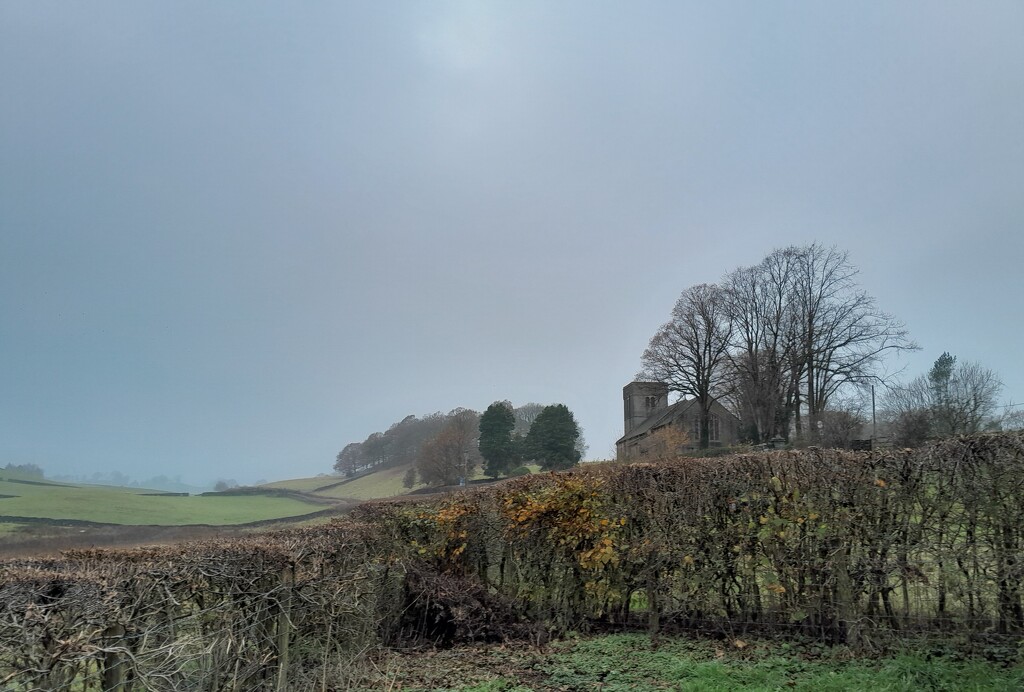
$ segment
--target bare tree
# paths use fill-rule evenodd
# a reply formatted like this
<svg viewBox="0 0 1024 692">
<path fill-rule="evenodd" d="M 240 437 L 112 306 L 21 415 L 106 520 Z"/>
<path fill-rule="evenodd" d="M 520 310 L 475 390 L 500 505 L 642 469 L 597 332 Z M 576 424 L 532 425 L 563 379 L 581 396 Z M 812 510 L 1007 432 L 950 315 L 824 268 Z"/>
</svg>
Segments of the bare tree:
<svg viewBox="0 0 1024 692">
<path fill-rule="evenodd" d="M 434 413 L 418 418 L 414 415 L 409 415 L 391 426 L 384 432 L 373 432 L 362 443 L 348 443 L 337 456 L 334 467 L 337 471 L 350 476 L 362 468 L 375 467 L 390 467 L 414 464 L 424 443 L 436 435 L 446 424 L 448 416 L 441 413 Z"/>
<path fill-rule="evenodd" d="M 983 430 L 989 422 L 996 423 L 997 397 L 1002 385 L 997 373 L 974 362 L 964 362 L 957 364 L 955 356 L 944 352 L 935 362 L 927 374 L 919 376 L 905 385 L 892 388 L 887 398 L 885 407 L 893 430 L 892 436 L 895 443 L 905 446 L 917 446 L 929 438 L 974 433 Z"/>
<path fill-rule="evenodd" d="M 903 447 L 915 447 L 921 445 L 932 436 L 932 392 L 926 376 L 920 376 L 905 384 L 897 384 L 890 387 L 883 402 L 884 416 L 889 428 L 889 436 L 893 444 Z"/>
<path fill-rule="evenodd" d="M 816 244 L 800 248 L 791 248 L 796 264 L 793 290 L 796 332 L 799 340 L 795 357 L 794 370 L 802 381 L 802 398 L 813 430 L 821 412 L 826 410 L 829 400 L 842 386 L 853 383 L 861 385 L 881 379 L 876 367 L 881 356 L 890 351 L 916 349 L 903 323 L 877 308 L 874 298 L 861 289 L 855 280 L 858 270 L 850 263 L 846 252 Z M 803 430 L 798 401 L 796 415 L 798 436 Z"/>
<path fill-rule="evenodd" d="M 673 310 L 672 319 L 655 334 L 643 356 L 640 376 L 667 383 L 672 390 L 697 398 L 701 405 L 700 446 L 707 445 L 707 417 L 712 396 L 728 401 L 745 422 L 746 433 L 757 442 L 779 435 L 788 437 L 792 420 L 798 437 L 817 435 L 822 417 L 835 395 L 850 385 L 862 387 L 887 379 L 878 366 L 886 352 L 916 348 L 903 324 L 877 307 L 874 299 L 856 284 L 858 270 L 849 262 L 848 253 L 816 244 L 776 249 L 756 266 L 738 269 L 724 277 L 721 287 L 704 284 L 685 290 Z M 811 423 L 805 426 L 804 412 Z"/>
<path fill-rule="evenodd" d="M 792 308 L 792 288 L 796 252 L 791 249 L 775 250 L 758 265 L 737 269 L 726 276 L 723 285 L 733 338 L 729 354 L 732 377 L 731 398 L 747 425 L 748 433 L 755 443 L 788 433 L 787 424 L 794 397 L 796 378 L 791 374 L 795 345 L 794 312 Z"/>
<path fill-rule="evenodd" d="M 1024 430 L 1024 409 L 1017 405 L 1011 403 L 1003 406 L 1004 412 L 998 419 L 998 427 L 1002 430 Z"/>
<path fill-rule="evenodd" d="M 726 369 L 732 329 L 728 314 L 724 292 L 720 287 L 710 284 L 700 284 L 684 290 L 672 311 L 671 318 L 652 338 L 642 357 L 642 369 L 638 377 L 666 383 L 670 389 L 697 400 L 699 409 L 700 448 L 707 448 L 709 444 L 708 420 L 714 397 L 726 390 Z"/>
<path fill-rule="evenodd" d="M 997 374 L 975 362 L 963 362 L 957 365 L 955 356 L 943 353 L 929 372 L 928 381 L 932 397 L 933 432 L 939 436 L 974 433 L 982 430 L 985 421 L 992 418 L 996 408 L 997 396 L 1002 387 L 1002 383 Z"/>
<path fill-rule="evenodd" d="M 478 435 L 479 416 L 473 410 L 457 409 L 449 414 L 447 423 L 439 433 L 422 445 L 416 463 L 416 470 L 422 482 L 433 485 L 452 485 L 467 479 L 472 472 L 481 462 L 477 443 Z"/>
<path fill-rule="evenodd" d="M 863 396 L 861 391 L 854 390 L 852 396 L 835 397 L 827 410 L 820 412 L 816 425 L 817 443 L 825 447 L 840 448 L 848 449 L 852 446 L 852 441 L 859 438 L 868 422 L 868 418 L 865 414 L 870 405 L 870 398 Z"/>
<path fill-rule="evenodd" d="M 338 453 L 334 467 L 336 471 L 350 477 L 356 473 L 356 471 L 366 464 L 363 454 L 363 447 L 362 443 L 349 443 Z"/>
<path fill-rule="evenodd" d="M 514 434 L 524 437 L 527 435 L 532 424 L 546 406 L 538 403 L 530 402 L 514 408 L 513 412 L 515 421 Z"/>
</svg>

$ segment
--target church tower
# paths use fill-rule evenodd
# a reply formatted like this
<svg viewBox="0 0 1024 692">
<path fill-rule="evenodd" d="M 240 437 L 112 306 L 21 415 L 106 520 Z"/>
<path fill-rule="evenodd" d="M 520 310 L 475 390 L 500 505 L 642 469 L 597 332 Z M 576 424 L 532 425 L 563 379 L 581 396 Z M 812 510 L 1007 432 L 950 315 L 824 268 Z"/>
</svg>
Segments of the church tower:
<svg viewBox="0 0 1024 692">
<path fill-rule="evenodd" d="M 668 406 L 668 385 L 658 382 L 649 382 L 635 381 L 626 385 L 623 389 L 624 421 L 624 433 L 627 434 L 656 412 Z"/>
</svg>

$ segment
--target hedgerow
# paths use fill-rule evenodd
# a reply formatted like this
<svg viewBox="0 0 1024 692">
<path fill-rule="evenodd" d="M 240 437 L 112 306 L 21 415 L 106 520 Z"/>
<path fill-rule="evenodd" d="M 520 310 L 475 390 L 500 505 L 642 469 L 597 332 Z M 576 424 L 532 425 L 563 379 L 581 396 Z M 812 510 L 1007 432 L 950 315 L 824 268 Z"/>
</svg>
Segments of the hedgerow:
<svg viewBox="0 0 1024 692">
<path fill-rule="evenodd" d="M 744 454 L 712 459 L 675 459 L 643 464 L 586 466 L 569 472 L 531 475 L 437 499 L 373 503 L 328 526 L 162 548 L 68 551 L 59 558 L 0 563 L 0 686 L 14 690 L 328 689 L 344 680 L 373 647 L 404 642 L 494 641 L 509 636 L 541 638 L 598 624 L 627 625 L 642 616 L 651 630 L 670 627 L 725 633 L 793 634 L 869 647 L 921 630 L 959 637 L 975 634 L 1018 636 L 1024 628 L 1021 587 L 1024 575 L 1024 434 L 1007 433 L 952 439 L 925 449 L 858 453 L 818 449 Z"/>
<path fill-rule="evenodd" d="M 663 622 L 722 631 L 797 632 L 830 641 L 863 643 L 898 632 L 931 628 L 1008 633 L 1024 628 L 1021 594 L 1024 503 L 1024 444 L 1020 433 L 957 438 L 922 450 L 892 450 L 864 453 L 817 449 L 745 454 L 719 459 L 682 458 L 651 463 L 586 467 L 562 474 L 535 475 L 451 497 L 434 504 L 388 505 L 391 523 L 420 531 L 410 545 L 440 573 L 474 574 L 484 585 L 515 600 L 524 616 L 556 629 L 578 628 L 596 620 L 625 623 L 632 609 L 641 606 L 654 630 Z"/>
</svg>

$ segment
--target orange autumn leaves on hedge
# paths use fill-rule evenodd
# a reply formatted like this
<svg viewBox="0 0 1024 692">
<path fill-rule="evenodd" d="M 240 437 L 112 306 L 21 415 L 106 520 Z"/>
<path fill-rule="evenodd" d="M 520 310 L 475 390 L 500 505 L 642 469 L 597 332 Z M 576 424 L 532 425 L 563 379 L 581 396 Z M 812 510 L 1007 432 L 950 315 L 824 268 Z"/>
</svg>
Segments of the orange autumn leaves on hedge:
<svg viewBox="0 0 1024 692">
<path fill-rule="evenodd" d="M 587 475 L 558 475 L 544 476 L 544 482 L 512 485 L 490 498 L 496 507 L 501 533 L 515 545 L 545 545 L 564 556 L 575 560 L 583 570 L 599 570 L 606 565 L 617 565 L 622 548 L 622 530 L 628 522 L 625 516 L 610 516 L 607 492 L 603 490 L 604 478 Z M 426 527 L 435 547 L 430 553 L 457 563 L 466 550 L 474 522 L 480 518 L 482 495 L 466 494 L 447 499 L 433 510 L 417 512 L 416 521 Z M 418 554 L 425 554 L 429 549 L 414 541 Z"/>
<path fill-rule="evenodd" d="M 620 529 L 628 523 L 626 517 L 608 517 L 606 494 L 601 491 L 604 479 L 587 475 L 555 475 L 548 484 L 537 487 L 514 490 L 506 495 L 500 503 L 507 531 L 516 532 L 521 539 L 532 534 L 572 553 L 583 569 L 596 570 L 608 564 L 617 565 L 619 560 L 619 547 Z"/>
</svg>

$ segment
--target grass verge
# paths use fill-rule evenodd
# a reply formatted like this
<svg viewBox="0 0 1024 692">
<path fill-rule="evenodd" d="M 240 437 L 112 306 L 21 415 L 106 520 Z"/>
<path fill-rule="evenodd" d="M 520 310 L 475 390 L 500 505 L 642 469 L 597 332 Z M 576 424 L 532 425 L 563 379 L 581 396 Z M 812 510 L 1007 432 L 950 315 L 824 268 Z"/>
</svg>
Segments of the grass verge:
<svg viewBox="0 0 1024 692">
<path fill-rule="evenodd" d="M 923 646 L 880 658 L 857 657 L 846 648 L 761 641 L 728 643 L 683 637 L 660 637 L 654 642 L 644 634 L 617 634 L 557 641 L 542 651 L 524 644 L 483 647 L 463 647 L 444 651 L 390 652 L 374 663 L 375 671 L 360 689 L 400 689 L 406 692 L 440 690 L 464 692 L 633 691 L 655 690 L 730 691 L 796 690 L 822 692 L 856 690 L 876 692 L 934 690 L 992 692 L 1024 689 L 1024 673 L 1019 650 L 1006 661 L 1005 650 L 992 657 L 971 657 L 946 650 L 935 651 Z"/>
</svg>

